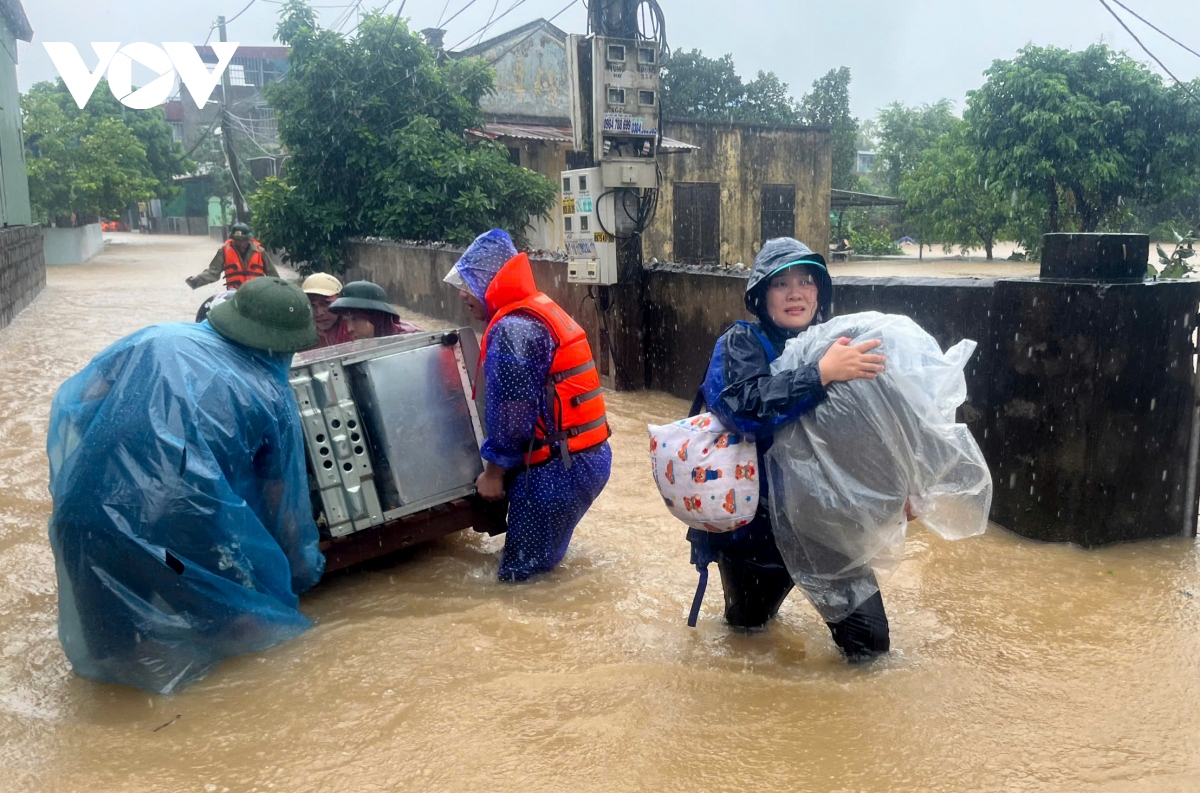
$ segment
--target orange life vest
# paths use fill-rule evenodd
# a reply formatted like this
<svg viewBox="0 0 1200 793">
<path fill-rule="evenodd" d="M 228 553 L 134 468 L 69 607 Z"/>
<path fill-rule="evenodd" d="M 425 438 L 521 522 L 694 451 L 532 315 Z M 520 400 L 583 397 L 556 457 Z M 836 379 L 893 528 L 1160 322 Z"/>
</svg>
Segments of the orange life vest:
<svg viewBox="0 0 1200 793">
<path fill-rule="evenodd" d="M 226 289 L 238 289 L 248 281 L 265 275 L 265 265 L 261 252 L 261 247 L 257 240 L 251 240 L 251 254 L 248 262 L 243 264 L 240 254 L 234 247 L 231 240 L 227 240 L 223 247 L 224 257 L 224 278 Z"/>
<path fill-rule="evenodd" d="M 583 451 L 606 441 L 611 435 L 598 373 L 585 332 L 566 312 L 547 296 L 537 290 L 527 254 L 519 254 L 503 266 L 488 288 L 484 301 L 492 317 L 481 341 L 480 366 L 486 357 L 489 334 L 499 320 L 515 311 L 533 315 L 546 325 L 557 345 L 545 386 L 546 402 L 556 428 L 552 433 L 540 415 L 534 431 L 535 435 L 525 459 L 528 464 L 538 464 L 550 459 L 552 446 L 557 443 L 565 465 L 571 466 L 571 453 Z"/>
</svg>

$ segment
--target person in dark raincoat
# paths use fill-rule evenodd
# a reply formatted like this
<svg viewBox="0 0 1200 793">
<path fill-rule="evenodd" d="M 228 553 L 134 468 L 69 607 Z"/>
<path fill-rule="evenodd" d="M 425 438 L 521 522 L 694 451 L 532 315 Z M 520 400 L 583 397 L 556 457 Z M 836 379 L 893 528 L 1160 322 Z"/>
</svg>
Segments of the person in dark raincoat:
<svg viewBox="0 0 1200 793">
<path fill-rule="evenodd" d="M 832 283 L 823 257 L 791 237 L 769 240 L 757 256 L 746 286 L 745 305 L 758 321 L 736 323 L 719 338 L 692 414 L 699 412 L 702 403 L 728 427 L 754 434 L 757 440 L 760 470 L 767 470 L 763 459 L 778 428 L 796 419 L 826 399 L 825 387 L 832 382 L 874 377 L 883 370 L 884 358 L 869 351 L 881 344 L 877 340 L 851 347 L 848 339 L 841 339 L 819 363 L 773 376 L 769 367 L 789 339 L 827 318 L 832 300 Z M 727 535 L 689 529 L 693 563 L 703 570 L 713 561 L 717 561 L 725 597 L 725 618 L 730 625 L 742 629 L 760 629 L 774 616 L 794 584 L 776 545 L 769 510 L 768 476 L 760 477 L 760 507 L 752 523 Z M 836 644 L 851 660 L 866 660 L 889 650 L 889 629 L 881 597 L 878 592 L 844 620 L 828 624 Z"/>
<path fill-rule="evenodd" d="M 308 300 L 298 287 L 268 275 L 249 282 L 197 324 L 172 323 L 149 327 L 111 345 L 59 388 L 52 406 L 47 447 L 53 510 L 48 528 L 58 579 L 60 641 L 76 673 L 95 680 L 171 694 L 201 677 L 224 657 L 260 650 L 296 636 L 311 624 L 298 610 L 298 595 L 318 582 L 325 567 L 308 491 L 299 411 L 287 381 L 292 353 L 318 342 Z"/>
<path fill-rule="evenodd" d="M 444 280 L 459 289 L 462 299 L 475 320 L 489 323 L 480 348 L 486 388 L 485 422 L 488 435 L 481 452 L 487 466 L 476 483 L 481 497 L 495 501 L 508 498 L 508 529 L 498 574 L 501 581 L 521 581 L 554 568 L 563 559 L 576 526 L 607 483 L 611 467 L 610 435 L 598 376 L 585 334 L 564 311 L 536 289 L 527 255 L 518 254 L 508 234 L 499 229 L 478 236 Z"/>
</svg>

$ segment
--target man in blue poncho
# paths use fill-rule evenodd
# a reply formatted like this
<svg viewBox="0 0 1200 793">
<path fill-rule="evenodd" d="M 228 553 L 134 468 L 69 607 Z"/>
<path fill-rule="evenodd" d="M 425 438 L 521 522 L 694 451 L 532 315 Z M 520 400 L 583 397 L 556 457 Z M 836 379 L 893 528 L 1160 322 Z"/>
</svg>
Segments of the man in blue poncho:
<svg viewBox="0 0 1200 793">
<path fill-rule="evenodd" d="M 200 678 L 224 657 L 260 650 L 298 635 L 311 624 L 297 609 L 298 595 L 316 583 L 325 568 L 309 500 L 299 413 L 287 381 L 292 354 L 317 342 L 308 299 L 297 287 L 270 276 L 247 282 L 232 298 L 213 309 L 204 323 L 153 325 L 113 344 L 61 387 L 54 400 L 49 428 L 50 487 L 54 506 L 49 529 L 59 580 L 59 638 L 76 673 L 97 680 L 169 694 Z"/>
<path fill-rule="evenodd" d="M 507 232 L 493 229 L 477 238 L 446 277 L 446 282 L 458 288 L 466 306 L 476 320 L 488 323 L 481 345 L 481 360 L 486 386 L 486 440 L 481 452 L 487 466 L 476 482 L 481 497 L 496 501 L 508 497 L 508 533 L 498 572 L 501 581 L 523 581 L 535 574 L 551 570 L 563 559 L 576 526 L 608 481 L 611 465 L 610 435 L 599 378 L 585 332 L 562 309 L 536 288 L 528 257 L 517 252 Z"/>
</svg>

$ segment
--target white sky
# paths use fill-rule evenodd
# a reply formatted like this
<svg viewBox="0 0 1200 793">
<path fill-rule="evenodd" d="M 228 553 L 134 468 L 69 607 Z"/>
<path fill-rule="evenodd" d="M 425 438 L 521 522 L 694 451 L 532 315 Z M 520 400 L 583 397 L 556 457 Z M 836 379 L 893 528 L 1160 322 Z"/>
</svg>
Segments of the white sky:
<svg viewBox="0 0 1200 793">
<path fill-rule="evenodd" d="M 1141 60 L 1150 60 L 1097 0 L 859 0 L 855 2 L 801 2 L 782 0 L 659 0 L 666 14 L 669 44 L 676 49 L 698 48 L 711 57 L 732 53 L 739 73 L 750 79 L 759 69 L 776 71 L 798 97 L 828 69 L 844 65 L 852 68 L 852 110 L 860 117 L 872 117 L 878 109 L 896 99 L 911 104 L 951 98 L 960 110 L 966 92 L 982 83 L 981 74 L 994 59 L 1010 57 L 1025 43 L 1080 48 L 1101 39 Z M 232 19 L 250 0 L 22 0 L 35 33 L 33 44 L 19 43 L 18 81 L 22 92 L 36 82 L 58 76 L 40 42 L 61 40 L 75 44 L 90 68 L 95 63 L 90 41 L 150 42 L 179 41 L 202 43 L 218 13 Z M 1200 51 L 1200 3 L 1195 0 L 1122 0 L 1128 6 L 1193 49 Z M 446 18 L 469 6 L 447 25 L 447 47 L 476 36 L 495 6 L 499 15 L 520 0 L 449 0 Z M 230 40 L 257 45 L 271 45 L 280 1 L 258 0 L 228 28 Z M 1184 81 L 1200 76 L 1200 57 L 1192 55 L 1130 17 L 1127 24 Z M 524 0 L 487 32 L 489 36 L 560 11 L 569 0 Z M 403 13 L 414 29 L 436 26 L 447 0 L 408 0 Z M 328 26 L 356 4 L 338 0 L 314 0 L 323 25 Z M 554 23 L 568 32 L 584 32 L 586 17 L 582 2 L 577 2 Z M 387 0 L 364 0 L 363 7 L 381 6 Z M 342 28 L 348 30 L 356 24 L 353 17 Z M 392 0 L 390 11 L 400 7 L 400 0 Z"/>
</svg>

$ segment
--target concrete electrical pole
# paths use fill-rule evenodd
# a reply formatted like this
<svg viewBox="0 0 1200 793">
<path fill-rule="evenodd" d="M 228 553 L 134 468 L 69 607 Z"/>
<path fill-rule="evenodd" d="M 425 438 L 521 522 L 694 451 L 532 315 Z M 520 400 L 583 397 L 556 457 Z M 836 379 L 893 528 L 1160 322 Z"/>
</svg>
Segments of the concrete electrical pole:
<svg viewBox="0 0 1200 793">
<path fill-rule="evenodd" d="M 571 36 L 568 46 L 569 70 L 573 80 L 572 118 L 576 150 L 587 154 L 591 167 L 563 173 L 564 231 L 568 256 L 568 282 L 588 285 L 600 313 L 602 374 L 605 384 L 624 391 L 646 387 L 643 304 L 646 278 L 642 264 L 642 235 L 654 216 L 660 179 L 657 148 L 661 140 L 659 105 L 659 58 L 661 47 L 662 12 L 656 0 L 595 0 L 589 4 L 589 37 Z M 639 13 L 645 5 L 654 30 L 639 30 Z"/>
<path fill-rule="evenodd" d="M 234 187 L 235 214 L 237 221 L 243 223 L 247 222 L 249 213 L 241 187 L 240 170 L 234 147 L 233 136 L 233 128 L 228 107 L 231 88 L 229 68 L 226 68 L 222 75 L 222 95 L 220 108 L 222 144 Z M 227 41 L 226 35 L 225 16 L 218 16 L 219 39 L 222 43 Z"/>
</svg>

